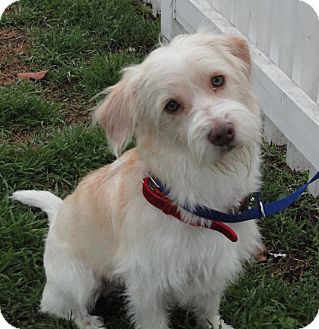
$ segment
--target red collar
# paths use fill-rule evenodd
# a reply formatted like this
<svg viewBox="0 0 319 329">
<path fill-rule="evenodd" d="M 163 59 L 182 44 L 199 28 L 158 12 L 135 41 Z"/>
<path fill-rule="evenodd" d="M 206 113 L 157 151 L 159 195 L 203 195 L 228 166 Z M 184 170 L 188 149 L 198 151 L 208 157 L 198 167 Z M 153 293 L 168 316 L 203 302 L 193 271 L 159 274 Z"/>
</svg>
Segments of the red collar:
<svg viewBox="0 0 319 329">
<path fill-rule="evenodd" d="M 181 221 L 185 223 L 177 206 L 173 204 L 171 200 L 167 198 L 167 196 L 158 189 L 156 185 L 150 177 L 146 177 L 142 180 L 143 184 L 143 194 L 146 200 L 155 207 L 163 211 L 167 215 L 173 216 Z M 186 223 L 193 226 L 201 227 L 217 231 L 223 234 L 230 240 L 233 242 L 236 242 L 238 238 L 236 233 L 228 226 L 222 222 L 218 221 L 212 221 L 209 227 L 200 224 L 190 223 Z"/>
</svg>

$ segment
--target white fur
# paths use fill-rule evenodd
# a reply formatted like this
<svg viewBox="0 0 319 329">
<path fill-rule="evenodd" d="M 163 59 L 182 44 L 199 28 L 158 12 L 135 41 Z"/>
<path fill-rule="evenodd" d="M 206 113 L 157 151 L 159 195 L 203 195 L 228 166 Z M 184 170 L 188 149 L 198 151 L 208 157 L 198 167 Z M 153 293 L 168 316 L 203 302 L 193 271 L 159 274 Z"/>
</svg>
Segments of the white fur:
<svg viewBox="0 0 319 329">
<path fill-rule="evenodd" d="M 126 69 L 122 81 L 107 90 L 108 95 L 96 112 L 95 119 L 105 127 L 108 139 L 115 152 L 119 155 L 135 129 L 137 148 L 127 152 L 112 164 L 89 175 L 82 181 L 74 193 L 63 201 L 46 192 L 22 191 L 14 193 L 14 199 L 41 208 L 47 212 L 51 220 L 44 257 L 44 263 L 47 279 L 41 305 L 43 311 L 62 317 L 72 317 L 80 329 L 95 329 L 99 327 L 99 321 L 88 313 L 101 292 L 103 279 L 113 284 L 120 282 L 125 285 L 130 314 L 136 329 L 169 329 L 168 308 L 176 304 L 193 309 L 203 327 L 208 328 L 208 320 L 212 323 L 214 329 L 232 329 L 219 318 L 219 303 L 225 287 L 241 270 L 243 261 L 249 260 L 260 240 L 260 235 L 255 221 L 246 222 L 228 225 L 238 233 L 238 240 L 235 244 L 218 232 L 185 224 L 151 206 L 142 196 L 140 180 L 147 172 L 157 176 L 170 188 L 170 196 L 178 205 L 186 201 L 191 205 L 200 204 L 225 212 L 238 205 L 245 196 L 259 188 L 259 170 L 260 114 L 249 85 L 250 60 L 247 46 L 241 38 L 230 36 L 218 36 L 202 33 L 189 36 L 179 36 L 169 45 L 158 48 L 141 64 Z M 235 128 L 234 149 L 224 150 L 211 144 L 207 137 L 213 126 L 214 120 L 231 122 Z M 179 113 L 167 113 L 164 109 L 169 99 L 176 99 L 183 105 Z M 211 87 L 210 78 L 217 74 L 226 75 L 226 85 L 220 89 Z M 207 222 L 183 211 L 184 221 Z"/>
<path fill-rule="evenodd" d="M 19 201 L 28 205 L 40 208 L 47 213 L 50 223 L 56 215 L 57 211 L 59 207 L 63 202 L 63 200 L 51 193 L 47 191 L 27 190 L 21 190 L 13 193 L 11 197 L 12 200 Z"/>
</svg>

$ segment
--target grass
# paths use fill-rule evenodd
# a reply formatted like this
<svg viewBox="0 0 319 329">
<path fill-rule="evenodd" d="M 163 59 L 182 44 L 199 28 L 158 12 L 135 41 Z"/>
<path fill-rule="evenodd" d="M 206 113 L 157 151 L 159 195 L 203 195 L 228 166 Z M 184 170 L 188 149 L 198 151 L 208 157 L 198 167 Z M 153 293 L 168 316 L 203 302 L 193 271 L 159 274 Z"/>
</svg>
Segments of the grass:
<svg viewBox="0 0 319 329">
<path fill-rule="evenodd" d="M 159 21 L 152 18 L 148 7 L 136 1 L 124 0 L 22 0 L 11 6 L 0 22 L 0 35 L 14 35 L 12 46 L 0 49 L 0 56 L 6 59 L 0 66 L 11 84 L 4 86 L 0 77 L 0 189 L 2 197 L 0 201 L 0 292 L 0 305 L 2 313 L 10 323 L 19 328 L 41 329 L 46 328 L 66 329 L 75 328 L 70 321 L 60 320 L 38 313 L 38 306 L 45 278 L 42 264 L 43 240 L 47 231 L 47 220 L 41 212 L 21 205 L 11 203 L 8 197 L 14 190 L 33 188 L 49 190 L 61 196 L 65 196 L 72 191 L 81 177 L 114 159 L 107 146 L 103 132 L 99 128 L 90 126 L 90 109 L 94 104 L 91 97 L 118 80 L 120 70 L 125 66 L 140 61 L 157 43 L 159 31 Z M 282 213 L 260 222 L 265 242 L 270 251 L 287 253 L 287 258 L 270 259 L 266 262 L 247 265 L 246 271 L 237 282 L 228 288 L 221 309 L 222 316 L 237 329 L 293 329 L 305 326 L 313 319 L 319 304 L 318 276 L 319 272 L 319 213 L 317 201 L 306 192 L 294 206 Z M 263 146 L 263 193 L 265 200 L 272 200 L 287 194 L 306 181 L 306 175 L 293 172 L 286 166 L 283 149 L 273 146 Z M 108 328 L 127 329 L 131 327 L 125 313 L 121 299 L 99 300 L 95 313 L 102 315 Z M 20 81 L 13 77 L 17 70 L 49 70 L 47 78 L 40 82 Z M 189 329 L 195 327 L 192 315 L 177 309 L 172 316 L 174 328 Z M 14 47 L 17 34 L 23 41 L 25 52 L 17 52 Z"/>
<path fill-rule="evenodd" d="M 6 131 L 18 132 L 34 130 L 41 126 L 48 126 L 56 124 L 62 121 L 62 116 L 59 110 L 60 105 L 52 101 L 46 101 L 42 98 L 40 93 L 36 86 L 26 82 L 21 81 L 15 85 L 5 88 L 0 88 L 0 108 L 2 109 L 0 115 L 0 127 Z"/>
</svg>

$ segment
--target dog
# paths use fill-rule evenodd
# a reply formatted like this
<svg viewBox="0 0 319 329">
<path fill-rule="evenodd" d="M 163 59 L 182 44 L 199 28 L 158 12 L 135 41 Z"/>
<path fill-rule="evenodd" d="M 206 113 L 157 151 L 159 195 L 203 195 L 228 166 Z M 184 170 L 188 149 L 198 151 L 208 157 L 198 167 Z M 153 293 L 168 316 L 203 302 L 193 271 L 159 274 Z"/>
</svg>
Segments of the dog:
<svg viewBox="0 0 319 329">
<path fill-rule="evenodd" d="M 101 319 L 89 314 L 106 285 L 110 291 L 112 285 L 123 284 L 128 305 L 128 312 L 136 329 L 169 329 L 168 309 L 176 305 L 193 310 L 201 328 L 232 329 L 219 317 L 219 305 L 226 285 L 235 279 L 245 261 L 250 260 L 261 239 L 256 220 L 229 224 L 230 229 L 236 232 L 239 240 L 232 242 L 220 232 L 208 228 L 210 221 L 199 217 L 182 208 L 185 203 L 191 209 L 199 205 L 224 212 L 235 210 L 244 197 L 258 189 L 260 185 L 260 159 L 261 121 L 260 110 L 250 85 L 251 59 L 248 45 L 242 37 L 233 35 L 214 35 L 205 31 L 191 35 L 179 35 L 169 44 L 161 46 L 150 53 L 143 63 L 124 68 L 122 79 L 115 85 L 106 90 L 106 97 L 94 112 L 94 119 L 104 127 L 109 144 L 117 157 L 113 163 L 91 173 L 82 180 L 74 192 L 63 200 L 47 191 L 18 191 L 13 194 L 12 199 L 43 209 L 48 215 L 50 225 L 45 245 L 44 266 L 47 280 L 44 289 L 41 304 L 41 311 L 63 318 L 72 318 L 80 329 L 97 329 L 103 326 Z M 182 222 L 158 209 L 145 198 L 142 192 L 146 177 L 159 180 L 168 191 L 166 196 L 181 214 Z M 137 146 L 121 155 L 134 133 Z"/>
</svg>

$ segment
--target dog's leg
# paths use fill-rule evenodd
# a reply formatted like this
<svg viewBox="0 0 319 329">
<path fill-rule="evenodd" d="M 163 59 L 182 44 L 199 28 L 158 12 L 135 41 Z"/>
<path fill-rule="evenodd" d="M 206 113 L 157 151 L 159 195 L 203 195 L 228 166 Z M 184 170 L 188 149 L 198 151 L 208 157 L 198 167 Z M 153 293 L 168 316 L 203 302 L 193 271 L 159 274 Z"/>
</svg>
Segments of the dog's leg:
<svg viewBox="0 0 319 329">
<path fill-rule="evenodd" d="M 70 251 L 60 246 L 57 246 L 53 241 L 47 240 L 44 258 L 44 262 L 47 281 L 43 293 L 41 304 L 41 312 L 52 314 L 58 317 L 75 320 L 74 321 L 80 329 L 101 329 L 103 325 L 102 321 L 97 316 L 91 316 L 88 312 L 95 304 L 97 298 L 101 283 L 92 271 L 79 259 L 70 253 Z"/>
<path fill-rule="evenodd" d="M 139 279 L 140 284 L 136 286 L 136 281 L 130 281 L 134 283 L 131 285 L 127 285 L 127 293 L 129 304 L 129 313 L 135 325 L 135 329 L 169 329 L 168 322 L 169 324 L 168 316 L 162 296 L 159 292 L 154 289 L 143 284 L 143 280 Z"/>
<path fill-rule="evenodd" d="M 103 329 L 103 321 L 98 317 L 89 315 L 86 307 L 81 307 L 76 304 L 74 300 L 68 298 L 67 294 L 59 289 L 54 283 L 47 282 L 44 289 L 41 304 L 41 312 L 52 314 L 58 317 L 69 319 L 73 320 L 80 329 Z"/>
<path fill-rule="evenodd" d="M 200 299 L 196 306 L 195 311 L 199 324 L 201 328 L 214 329 L 233 329 L 233 327 L 228 325 L 220 318 L 219 311 L 220 302 L 221 298 L 221 294 L 218 292 L 216 292 L 208 297 L 204 297 Z"/>
</svg>

